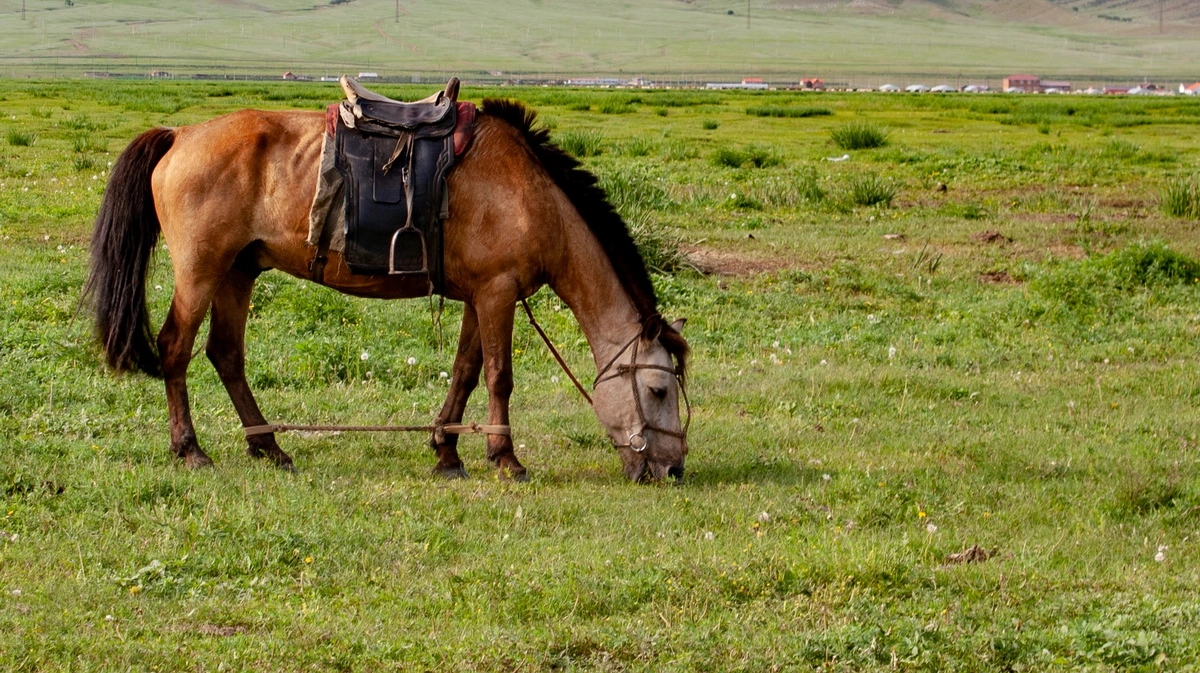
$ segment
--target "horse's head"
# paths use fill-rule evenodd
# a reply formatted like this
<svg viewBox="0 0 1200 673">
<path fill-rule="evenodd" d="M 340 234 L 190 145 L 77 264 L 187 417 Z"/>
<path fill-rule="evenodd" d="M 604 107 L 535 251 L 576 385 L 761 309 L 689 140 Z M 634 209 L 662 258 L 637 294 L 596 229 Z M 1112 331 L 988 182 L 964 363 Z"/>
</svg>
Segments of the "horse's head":
<svg viewBox="0 0 1200 673">
<path fill-rule="evenodd" d="M 687 417 L 681 423 L 680 402 L 687 408 L 686 392 L 684 388 L 687 345 L 681 334 L 683 319 L 667 326 L 660 318 L 631 340 L 598 375 L 594 386 L 593 407 L 620 454 L 625 474 L 633 481 L 670 479 L 682 480 L 684 473 L 684 459 L 687 453 Z"/>
</svg>

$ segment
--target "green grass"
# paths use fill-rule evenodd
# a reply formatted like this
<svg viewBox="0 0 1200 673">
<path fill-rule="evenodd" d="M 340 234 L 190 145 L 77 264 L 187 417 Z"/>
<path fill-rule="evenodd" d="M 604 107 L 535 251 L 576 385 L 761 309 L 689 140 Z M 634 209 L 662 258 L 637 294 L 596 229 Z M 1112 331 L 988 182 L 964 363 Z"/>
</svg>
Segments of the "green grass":
<svg viewBox="0 0 1200 673">
<path fill-rule="evenodd" d="M 1200 233 L 1160 207 L 1162 186 L 1193 179 L 1200 156 L 1200 101 L 820 94 L 835 115 L 800 118 L 747 116 L 748 106 L 803 106 L 812 94 L 678 91 L 633 102 L 628 92 L 464 87 L 463 99 L 516 95 L 535 107 L 556 141 L 591 132 L 605 151 L 582 157 L 627 219 L 652 266 L 664 316 L 688 318 L 693 415 L 687 481 L 681 486 L 627 484 L 597 422 L 523 318 L 515 321 L 513 427 L 532 480 L 518 485 L 496 479 L 476 438 L 460 443 L 471 479 L 449 483 L 428 476 L 433 463 L 424 435 L 281 435 L 301 472 L 284 474 L 245 457 L 237 415 L 203 355 L 191 367 L 191 401 L 200 442 L 217 461 L 215 469 L 190 474 L 169 457 L 162 382 L 105 372 L 77 302 L 87 265 L 89 232 L 111 160 L 146 127 L 194 123 L 240 107 L 315 109 L 336 90 L 323 84 L 51 82 L 0 80 L 0 118 L 37 142 L 0 151 L 0 353 L 0 668 L 20 670 L 618 670 L 641 671 L 886 670 L 1187 670 L 1199 666 L 1200 502 L 1196 310 L 1200 287 Z M 443 401 L 453 348 L 440 350 L 427 303 L 357 300 L 269 270 L 257 282 L 248 329 L 247 375 L 269 419 L 295 422 L 426 424 Z M 539 320 L 582 377 L 594 366 L 573 317 L 545 290 L 531 302 Z M 853 115 L 890 129 L 890 146 L 842 161 L 829 133 Z M 893 191 L 890 208 L 842 208 L 846 187 L 871 176 Z M 156 323 L 164 318 L 173 282 L 168 254 L 159 254 L 148 293 Z M 755 147 L 780 160 L 772 165 L 713 166 L 715 152 Z M 1051 135 L 1007 117 L 1035 102 L 1052 122 Z M 995 553 L 984 563 L 954 564 L 947 558 L 974 545 Z M 444 341 L 453 344 L 462 308 L 446 305 Z M 428 86 L 383 86 L 387 96 L 421 98 Z M 466 417 L 483 420 L 487 397 L 478 390 Z M 637 110 L 600 115 L 607 96 Z M 1085 109 L 1091 125 L 1059 122 Z"/>
</svg>

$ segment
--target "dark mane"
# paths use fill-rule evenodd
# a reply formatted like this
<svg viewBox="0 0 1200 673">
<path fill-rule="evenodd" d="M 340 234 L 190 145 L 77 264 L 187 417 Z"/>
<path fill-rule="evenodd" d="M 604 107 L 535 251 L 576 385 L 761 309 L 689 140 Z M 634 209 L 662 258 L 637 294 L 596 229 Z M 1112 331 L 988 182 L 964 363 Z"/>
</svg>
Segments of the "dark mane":
<svg viewBox="0 0 1200 673">
<path fill-rule="evenodd" d="M 679 362 L 682 373 L 688 346 L 681 334 L 668 325 L 658 312 L 656 293 L 643 259 L 629 232 L 627 225 L 608 200 L 595 175 L 583 168 L 580 162 L 551 141 L 548 129 L 533 127 L 537 114 L 518 101 L 499 99 L 484 99 L 482 113 L 498 118 L 521 132 L 526 142 L 549 175 L 572 203 L 602 247 L 636 309 L 643 324 L 643 335 L 650 339 L 658 332 L 660 342 Z"/>
</svg>

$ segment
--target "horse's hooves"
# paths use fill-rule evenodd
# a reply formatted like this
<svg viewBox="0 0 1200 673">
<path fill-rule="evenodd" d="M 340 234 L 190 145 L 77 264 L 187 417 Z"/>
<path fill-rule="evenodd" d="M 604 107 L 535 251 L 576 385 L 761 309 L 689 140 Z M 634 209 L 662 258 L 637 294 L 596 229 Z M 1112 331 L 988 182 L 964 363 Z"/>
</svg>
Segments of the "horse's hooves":
<svg viewBox="0 0 1200 673">
<path fill-rule="evenodd" d="M 529 478 L 526 469 L 520 465 L 516 467 L 501 467 L 498 471 L 499 477 L 503 480 L 508 480 L 516 482 L 527 482 Z"/>
<path fill-rule="evenodd" d="M 460 464 L 459 466 L 450 467 L 436 466 L 432 471 L 433 475 L 449 480 L 466 479 L 470 476 Z"/>
<path fill-rule="evenodd" d="M 213 467 L 214 463 L 203 451 L 196 450 L 187 454 L 185 458 L 185 464 L 188 469 L 194 470 Z"/>
<path fill-rule="evenodd" d="M 252 441 L 247 446 L 247 453 L 251 458 L 260 459 L 267 459 L 276 466 L 287 471 L 296 471 L 293 462 L 290 456 L 276 445 L 272 437 L 269 441 L 261 444 L 254 442 L 252 437 Z"/>
<path fill-rule="evenodd" d="M 283 463 L 276 463 L 276 467 L 282 471 L 295 474 L 299 472 L 298 468 L 296 467 L 294 463 L 290 461 Z"/>
</svg>

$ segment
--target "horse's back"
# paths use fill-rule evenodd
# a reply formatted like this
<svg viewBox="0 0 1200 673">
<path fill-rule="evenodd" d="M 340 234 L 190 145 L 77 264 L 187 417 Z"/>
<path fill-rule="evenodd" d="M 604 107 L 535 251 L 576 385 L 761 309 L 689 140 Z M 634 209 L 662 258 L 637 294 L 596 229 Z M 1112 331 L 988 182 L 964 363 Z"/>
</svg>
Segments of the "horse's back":
<svg viewBox="0 0 1200 673">
<path fill-rule="evenodd" d="M 315 189 L 324 124 L 322 114 L 314 112 L 243 110 L 194 125 L 175 128 L 175 142 L 153 173 L 153 190 L 163 232 L 177 265 L 183 260 L 226 256 L 236 254 L 253 242 L 260 241 L 286 259 L 301 249 L 307 233 L 307 211 Z"/>
</svg>

